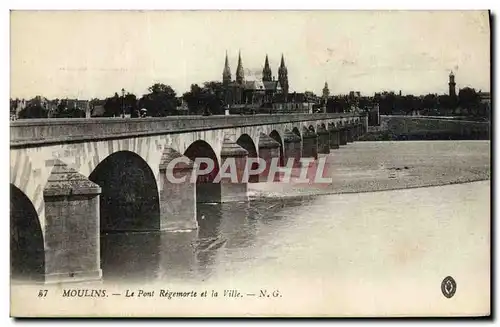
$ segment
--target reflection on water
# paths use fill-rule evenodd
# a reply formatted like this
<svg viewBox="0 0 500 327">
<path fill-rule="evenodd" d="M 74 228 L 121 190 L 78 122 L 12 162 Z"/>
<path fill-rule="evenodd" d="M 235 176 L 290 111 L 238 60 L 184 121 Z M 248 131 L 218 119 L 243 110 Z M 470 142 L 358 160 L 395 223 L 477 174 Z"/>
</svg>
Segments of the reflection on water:
<svg viewBox="0 0 500 327">
<path fill-rule="evenodd" d="M 290 210 L 308 200 L 299 198 L 294 199 L 274 199 L 236 203 L 210 204 L 198 204 L 197 211 L 199 230 L 190 232 L 153 232 L 104 234 L 101 238 L 101 260 L 103 272 L 103 279 L 112 281 L 139 280 L 145 282 L 157 280 L 181 281 L 205 281 L 220 269 L 224 270 L 233 269 L 232 265 L 252 259 L 254 251 L 266 241 L 265 237 L 257 238 L 257 232 L 261 236 L 276 233 L 274 225 L 287 215 L 282 209 Z"/>
</svg>

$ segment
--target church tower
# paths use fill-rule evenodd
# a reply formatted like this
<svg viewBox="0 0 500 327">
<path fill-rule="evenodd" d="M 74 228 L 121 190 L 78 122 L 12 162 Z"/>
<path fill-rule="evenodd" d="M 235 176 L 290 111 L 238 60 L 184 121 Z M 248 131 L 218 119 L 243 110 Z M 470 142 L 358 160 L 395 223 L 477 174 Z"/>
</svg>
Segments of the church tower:
<svg viewBox="0 0 500 327">
<path fill-rule="evenodd" d="M 449 77 L 449 96 L 453 98 L 457 97 L 456 96 L 456 89 L 455 76 L 453 72 L 450 72 Z"/>
<path fill-rule="evenodd" d="M 244 78 L 244 74 L 241 57 L 241 52 L 239 52 L 238 63 L 236 73 L 236 82 L 239 84 L 243 84 Z"/>
<path fill-rule="evenodd" d="M 289 88 L 288 79 L 288 74 L 287 69 L 285 63 L 283 54 L 282 54 L 280 66 L 278 70 L 278 79 L 286 99 L 286 97 L 288 93 Z"/>
<path fill-rule="evenodd" d="M 231 81 L 231 73 L 229 65 L 227 52 L 226 50 L 225 63 L 222 76 L 222 78 L 223 84 L 226 85 L 230 83 Z"/>
<path fill-rule="evenodd" d="M 330 93 L 327 82 L 325 80 L 325 84 L 324 87 L 322 91 L 323 109 L 323 113 L 326 113 L 327 111 L 327 104 Z"/>
<path fill-rule="evenodd" d="M 266 54 L 265 62 L 262 74 L 262 81 L 272 81 L 272 72 L 270 66 L 269 67 L 268 55 Z"/>
<path fill-rule="evenodd" d="M 330 94 L 330 93 L 327 82 L 325 82 L 325 83 L 322 94 L 323 94 L 323 98 L 325 101 L 325 103 L 328 98 Z"/>
</svg>

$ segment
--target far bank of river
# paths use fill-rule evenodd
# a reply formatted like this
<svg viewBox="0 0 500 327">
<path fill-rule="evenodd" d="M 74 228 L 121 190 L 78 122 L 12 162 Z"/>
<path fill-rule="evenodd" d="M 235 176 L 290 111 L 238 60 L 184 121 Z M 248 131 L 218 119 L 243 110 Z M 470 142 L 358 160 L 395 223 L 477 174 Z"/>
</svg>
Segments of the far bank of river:
<svg viewBox="0 0 500 327">
<path fill-rule="evenodd" d="M 269 197 L 281 197 L 326 194 L 352 193 L 400 189 L 463 183 L 490 179 L 490 141 L 474 140 L 464 140 L 460 141 L 371 141 L 350 143 L 319 157 L 326 157 L 326 176 L 332 179 L 332 184 L 319 184 L 265 183 L 249 184 L 249 190 L 252 198 Z"/>
</svg>

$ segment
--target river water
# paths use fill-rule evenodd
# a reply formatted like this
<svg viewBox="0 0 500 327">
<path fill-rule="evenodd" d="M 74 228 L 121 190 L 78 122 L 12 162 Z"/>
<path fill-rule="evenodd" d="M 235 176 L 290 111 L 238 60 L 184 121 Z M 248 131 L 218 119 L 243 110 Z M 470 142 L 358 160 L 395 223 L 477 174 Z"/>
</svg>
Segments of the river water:
<svg viewBox="0 0 500 327">
<path fill-rule="evenodd" d="M 252 184 L 253 200 L 249 202 L 208 205 L 198 205 L 199 231 L 186 233 L 143 233 L 106 235 L 101 238 L 103 281 L 153 283 L 159 281 L 191 283 L 213 282 L 259 276 L 264 279 L 299 278 L 315 276 L 326 277 L 334 271 L 336 276 L 349 276 L 368 273 L 378 276 L 395 273 L 401 270 L 426 268 L 424 272 L 452 271 L 484 267 L 489 263 L 490 204 L 489 159 L 489 141 L 425 142 L 360 142 L 349 145 L 327 156 L 336 183 L 325 188 L 312 186 L 303 194 L 308 187 L 278 184 Z"/>
<path fill-rule="evenodd" d="M 246 287 L 247 291 L 256 292 L 255 285 L 269 285 L 280 288 L 289 297 L 307 297 L 307 305 L 295 307 L 294 312 L 320 313 L 334 305 L 334 312 L 345 314 L 379 314 L 381 309 L 389 312 L 431 312 L 444 298 L 440 293 L 440 283 L 445 276 L 451 275 L 458 281 L 460 296 L 449 309 L 467 308 L 472 313 L 481 311 L 489 300 L 490 218 L 489 141 L 424 142 L 359 142 L 348 145 L 328 155 L 331 170 L 338 176 L 336 186 L 311 188 L 303 194 L 303 186 L 251 184 L 252 200 L 244 203 L 212 204 L 198 205 L 199 230 L 192 232 L 167 232 L 111 234 L 101 236 L 101 256 L 104 284 L 113 285 L 218 285 L 222 287 Z M 412 303 L 419 303 L 418 311 L 399 299 L 409 297 Z M 336 293 L 336 297 L 324 302 L 327 292 Z M 280 313 L 289 310 L 289 302 Z"/>
<path fill-rule="evenodd" d="M 470 265 L 485 264 L 489 254 L 489 181 L 444 186 L 364 193 L 322 195 L 307 197 L 268 198 L 249 202 L 217 205 L 200 205 L 198 211 L 204 217 L 197 232 L 171 233 L 144 233 L 112 234 L 101 237 L 103 280 L 128 282 L 136 280 L 141 283 L 160 281 L 193 283 L 231 279 L 250 274 L 272 274 L 276 277 L 324 276 L 334 271 L 336 275 L 359 274 L 362 267 L 377 275 L 394 267 L 403 268 L 436 261 L 456 265 L 461 258 L 471 259 Z"/>
</svg>

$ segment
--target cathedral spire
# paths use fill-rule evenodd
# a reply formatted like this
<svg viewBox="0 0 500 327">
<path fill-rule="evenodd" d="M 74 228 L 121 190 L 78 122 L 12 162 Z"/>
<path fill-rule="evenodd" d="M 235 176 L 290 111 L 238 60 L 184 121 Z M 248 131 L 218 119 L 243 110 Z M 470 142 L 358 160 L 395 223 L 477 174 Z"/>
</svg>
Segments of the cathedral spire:
<svg viewBox="0 0 500 327">
<path fill-rule="evenodd" d="M 229 64 L 227 51 L 226 50 L 225 63 L 223 71 L 223 75 L 222 77 L 223 83 L 230 83 L 231 81 L 231 73 Z"/>
<path fill-rule="evenodd" d="M 289 88 L 288 79 L 288 72 L 285 63 L 284 59 L 284 55 L 282 54 L 281 58 L 281 62 L 280 66 L 278 70 L 278 79 L 284 94 L 285 94 L 285 98 L 288 93 Z"/>
<path fill-rule="evenodd" d="M 268 55 L 266 54 L 265 62 L 263 70 L 263 74 L 262 81 L 272 81 L 272 72 L 269 64 Z"/>
<path fill-rule="evenodd" d="M 286 69 L 284 58 L 283 52 L 281 58 L 280 68 L 282 68 L 282 67 Z"/>
<path fill-rule="evenodd" d="M 241 51 L 239 51 L 238 62 L 238 64 L 236 74 L 236 82 L 240 84 L 242 84 L 244 80 L 244 74 L 241 57 Z"/>
</svg>

